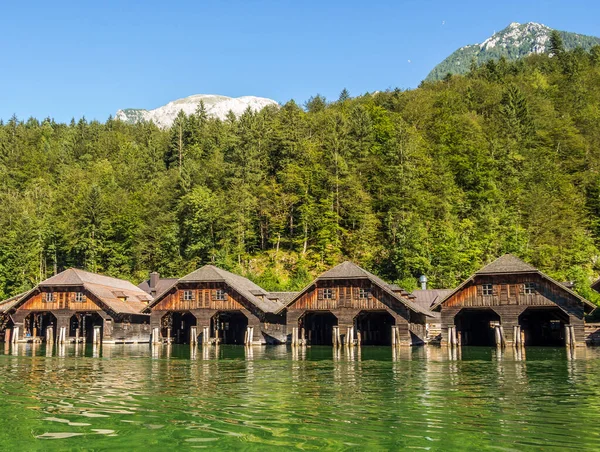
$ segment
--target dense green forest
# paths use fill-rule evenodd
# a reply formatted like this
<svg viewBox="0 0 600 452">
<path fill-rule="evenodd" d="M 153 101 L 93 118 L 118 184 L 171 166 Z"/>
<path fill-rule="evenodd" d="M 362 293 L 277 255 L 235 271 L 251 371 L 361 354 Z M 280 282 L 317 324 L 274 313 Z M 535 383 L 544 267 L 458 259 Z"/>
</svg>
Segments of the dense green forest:
<svg viewBox="0 0 600 452">
<path fill-rule="evenodd" d="M 452 76 L 438 82 L 424 82 L 418 89 L 385 91 L 351 98 L 344 89 L 338 100 L 328 102 L 318 94 L 301 107 L 292 101 L 282 106 L 223 120 L 209 119 L 201 107 L 190 117 L 180 114 L 170 131 L 146 123 L 131 125 L 110 119 L 104 123 L 82 120 L 70 124 L 13 118 L 0 125 L 0 296 L 12 295 L 65 268 L 74 266 L 140 282 L 153 269 L 165 276 L 181 276 L 207 262 L 247 275 L 267 289 L 298 289 L 319 272 L 347 258 L 411 290 L 420 274 L 427 274 L 433 287 L 452 287 L 488 261 L 506 252 L 514 253 L 561 280 L 574 280 L 580 293 L 596 301 L 588 286 L 599 271 L 600 223 L 600 46 L 590 50 L 561 51 L 555 56 L 535 55 L 514 63 L 491 61 L 463 76 Z"/>
</svg>

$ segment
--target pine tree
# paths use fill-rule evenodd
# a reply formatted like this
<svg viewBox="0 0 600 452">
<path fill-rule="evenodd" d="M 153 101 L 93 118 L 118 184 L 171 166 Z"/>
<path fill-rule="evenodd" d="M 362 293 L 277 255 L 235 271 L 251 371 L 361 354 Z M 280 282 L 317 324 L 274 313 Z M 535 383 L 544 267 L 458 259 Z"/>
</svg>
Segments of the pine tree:
<svg viewBox="0 0 600 452">
<path fill-rule="evenodd" d="M 555 56 L 560 57 L 564 52 L 564 44 L 562 38 L 560 34 L 557 30 L 552 30 L 550 37 L 550 44 L 548 49 L 551 56 Z"/>
</svg>

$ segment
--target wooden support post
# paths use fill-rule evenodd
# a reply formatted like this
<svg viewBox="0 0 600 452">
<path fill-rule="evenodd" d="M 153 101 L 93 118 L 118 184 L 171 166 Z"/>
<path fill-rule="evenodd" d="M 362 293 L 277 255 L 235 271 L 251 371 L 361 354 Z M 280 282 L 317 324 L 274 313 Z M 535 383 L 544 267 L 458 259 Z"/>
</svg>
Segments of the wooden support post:
<svg viewBox="0 0 600 452">
<path fill-rule="evenodd" d="M 503 348 L 506 344 L 503 327 L 502 325 L 499 326 L 500 338 L 500 343 Z"/>
<path fill-rule="evenodd" d="M 456 327 L 454 326 L 449 326 L 448 329 L 449 338 L 449 342 L 452 347 L 454 347 L 458 345 L 457 334 Z"/>
<path fill-rule="evenodd" d="M 392 326 L 391 329 L 391 335 L 392 335 L 391 339 L 391 343 L 393 347 L 396 346 L 396 332 L 397 328 L 396 326 Z"/>
<path fill-rule="evenodd" d="M 167 328 L 167 343 L 171 344 L 171 328 L 169 328 L 171 327 Z"/>
<path fill-rule="evenodd" d="M 339 326 L 336 326 L 336 339 L 337 345 L 341 347 L 342 345 L 342 341 L 341 337 L 340 330 Z"/>
<path fill-rule="evenodd" d="M 298 329 L 297 327 L 293 327 L 292 330 L 291 344 L 294 348 L 295 347 L 298 345 Z"/>
<path fill-rule="evenodd" d="M 357 346 L 360 347 L 361 345 L 361 332 L 359 331 L 357 331 Z"/>
<path fill-rule="evenodd" d="M 62 326 L 59 331 L 59 335 L 58 342 L 60 344 L 64 344 L 66 340 L 66 327 Z"/>
<path fill-rule="evenodd" d="M 78 327 L 76 330 L 76 334 L 75 341 L 77 345 L 79 342 L 80 336 L 80 332 Z"/>
<path fill-rule="evenodd" d="M 53 344 L 54 340 L 53 333 L 53 328 L 52 326 L 48 326 L 46 329 L 46 343 L 49 344 Z"/>
<path fill-rule="evenodd" d="M 502 342 L 501 341 L 501 337 L 500 328 L 499 326 L 495 326 L 494 328 L 495 332 L 495 343 L 497 347 L 500 347 Z"/>
<path fill-rule="evenodd" d="M 565 344 L 568 347 L 572 346 L 571 345 L 571 337 L 570 328 L 569 324 L 564 326 Z"/>
<path fill-rule="evenodd" d="M 100 344 L 101 342 L 101 327 L 99 326 L 94 326 L 93 335 L 93 340 L 94 344 Z"/>
<path fill-rule="evenodd" d="M 302 327 L 300 336 L 301 340 L 300 344 L 303 346 L 307 345 L 306 344 L 306 340 L 305 329 L 303 328 Z"/>
<path fill-rule="evenodd" d="M 574 347 L 575 345 L 576 347 L 576 342 L 575 331 L 573 325 L 569 325 L 568 328 L 569 332 L 568 330 L 570 341 L 570 345 Z"/>
<path fill-rule="evenodd" d="M 11 342 L 11 336 L 12 330 L 10 329 L 6 329 L 5 334 L 5 344 L 10 344 Z"/>
<path fill-rule="evenodd" d="M 18 342 L 19 334 L 19 326 L 15 326 L 13 329 L 13 332 L 12 343 L 15 344 Z"/>
<path fill-rule="evenodd" d="M 198 336 L 197 333 L 197 327 L 195 326 L 191 326 L 190 329 L 190 344 L 192 345 L 196 345 L 197 343 Z"/>
</svg>

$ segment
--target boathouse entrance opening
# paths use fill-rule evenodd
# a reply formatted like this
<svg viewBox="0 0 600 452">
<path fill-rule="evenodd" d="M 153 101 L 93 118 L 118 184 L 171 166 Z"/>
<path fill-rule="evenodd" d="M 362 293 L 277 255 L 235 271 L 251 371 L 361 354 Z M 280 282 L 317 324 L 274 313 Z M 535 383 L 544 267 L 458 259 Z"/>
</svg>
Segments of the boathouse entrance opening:
<svg viewBox="0 0 600 452">
<path fill-rule="evenodd" d="M 329 311 L 308 312 L 300 319 L 299 326 L 300 331 L 304 328 L 307 343 L 311 345 L 333 345 L 333 327 L 338 325 L 338 318 Z"/>
<path fill-rule="evenodd" d="M 51 312 L 32 312 L 25 318 L 24 325 L 24 334 L 25 338 L 29 338 L 38 337 L 45 338 L 47 328 L 53 325 L 53 329 L 56 333 L 57 319 Z"/>
<path fill-rule="evenodd" d="M 569 325 L 569 319 L 567 314 L 559 308 L 545 308 L 527 308 L 519 317 L 519 323 L 524 334 L 525 340 L 524 345 L 529 346 L 565 346 L 565 325 Z"/>
<path fill-rule="evenodd" d="M 173 312 L 168 312 L 162 319 L 162 329 L 161 333 L 163 338 L 170 338 L 173 343 L 178 344 L 190 344 L 190 339 L 191 327 L 197 325 L 197 320 L 195 316 L 188 311 L 177 311 Z"/>
<path fill-rule="evenodd" d="M 501 320 L 499 315 L 491 309 L 462 309 L 455 317 L 456 330 L 460 335 L 462 345 L 477 346 L 495 346 L 495 334 L 494 327 L 499 324 Z"/>
<path fill-rule="evenodd" d="M 100 328 L 100 341 L 103 336 L 103 327 L 104 323 L 103 319 L 99 314 L 95 313 L 86 313 L 82 315 L 82 330 L 80 334 L 84 337 L 86 342 L 93 342 L 94 336 L 94 327 L 99 326 Z"/>
<path fill-rule="evenodd" d="M 211 330 L 215 332 L 215 336 L 219 338 L 222 344 L 231 345 L 244 345 L 244 340 L 248 325 L 248 318 L 241 311 L 226 311 L 222 312 L 218 312 L 211 320 Z"/>
<path fill-rule="evenodd" d="M 391 345 L 392 339 L 392 326 L 395 325 L 395 320 L 387 311 L 361 311 L 355 319 L 355 327 L 357 332 L 361 332 L 361 345 Z"/>
</svg>

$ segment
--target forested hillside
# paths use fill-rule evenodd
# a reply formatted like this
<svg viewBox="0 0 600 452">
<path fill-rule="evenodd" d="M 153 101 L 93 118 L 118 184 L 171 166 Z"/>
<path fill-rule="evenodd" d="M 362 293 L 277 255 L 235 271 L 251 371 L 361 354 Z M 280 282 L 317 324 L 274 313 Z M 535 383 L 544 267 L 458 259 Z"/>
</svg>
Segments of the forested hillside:
<svg viewBox="0 0 600 452">
<path fill-rule="evenodd" d="M 590 51 L 559 52 L 558 56 L 535 55 L 516 63 L 490 62 L 464 76 L 456 76 L 407 91 L 394 90 L 350 99 L 345 91 L 334 103 L 315 95 L 303 108 L 293 102 L 221 121 L 207 118 L 202 110 L 191 116 L 180 115 L 171 130 L 161 130 L 149 123 L 132 125 L 110 119 L 105 123 L 81 121 L 69 124 L 13 118 L 0 126 L 0 295 L 8 296 L 27 288 L 58 270 L 74 266 L 139 282 L 153 269 L 165 276 L 180 276 L 207 262 L 247 275 L 268 289 L 298 289 L 317 273 L 345 259 L 351 259 L 387 279 L 413 289 L 420 274 L 427 274 L 433 287 L 452 287 L 489 260 L 505 252 L 515 253 L 560 280 L 576 280 L 578 291 L 592 299 L 588 282 L 598 274 L 600 234 L 600 46 Z"/>
</svg>

